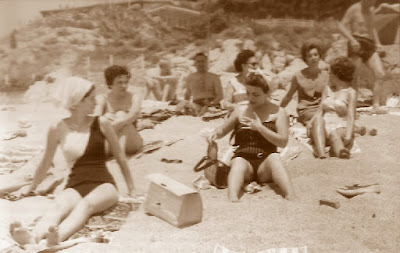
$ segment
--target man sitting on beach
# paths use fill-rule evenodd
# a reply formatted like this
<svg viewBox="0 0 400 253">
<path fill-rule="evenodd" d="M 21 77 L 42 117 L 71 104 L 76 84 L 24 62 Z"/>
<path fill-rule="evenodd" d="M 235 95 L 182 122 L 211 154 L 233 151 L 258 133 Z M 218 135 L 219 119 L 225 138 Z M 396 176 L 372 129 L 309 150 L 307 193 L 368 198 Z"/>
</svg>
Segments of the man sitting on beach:
<svg viewBox="0 0 400 253">
<path fill-rule="evenodd" d="M 200 116 L 204 114 L 209 106 L 215 106 L 220 104 L 218 103 L 222 100 L 223 96 L 222 88 L 219 76 L 213 73 L 208 72 L 208 57 L 203 53 L 197 53 L 194 58 L 195 65 L 197 72 L 189 74 L 186 79 L 184 89 L 185 89 L 184 96 L 185 101 L 183 107 L 188 108 L 193 111 L 194 114 Z"/>
<path fill-rule="evenodd" d="M 150 69 L 152 70 L 147 71 L 147 76 L 146 81 L 147 91 L 146 98 L 152 92 L 156 100 L 163 101 L 171 101 L 176 99 L 176 90 L 178 81 L 178 77 L 175 75 L 171 69 L 171 63 L 167 60 L 160 60 L 158 64 L 158 68 Z"/>
<path fill-rule="evenodd" d="M 382 91 L 382 83 L 376 80 L 382 78 L 385 74 L 381 60 L 377 52 L 383 50 L 377 33 L 374 27 L 374 14 L 373 7 L 376 1 L 377 0 L 361 0 L 348 8 L 343 18 L 339 24 L 339 29 L 344 36 L 349 40 L 348 51 L 348 56 L 351 57 L 356 67 L 356 78 L 353 80 L 357 81 L 359 77 L 360 69 L 362 63 L 366 64 L 367 66 L 374 75 L 373 92 L 373 113 L 385 113 L 385 110 L 379 106 L 384 101 L 380 101 Z M 358 84 L 356 83 L 354 88 L 359 89 Z"/>
</svg>

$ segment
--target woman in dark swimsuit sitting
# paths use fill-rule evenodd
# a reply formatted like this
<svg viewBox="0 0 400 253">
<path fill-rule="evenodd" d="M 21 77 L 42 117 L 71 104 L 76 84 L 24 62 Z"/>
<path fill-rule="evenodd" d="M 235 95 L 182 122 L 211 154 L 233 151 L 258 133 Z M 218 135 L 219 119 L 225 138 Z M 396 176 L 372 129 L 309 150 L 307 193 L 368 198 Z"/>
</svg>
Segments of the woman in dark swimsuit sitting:
<svg viewBox="0 0 400 253">
<path fill-rule="evenodd" d="M 249 101 L 249 105 L 244 105 L 236 108 L 229 118 L 223 125 L 219 127 L 211 134 L 210 139 L 216 139 L 221 138 L 233 130 L 235 138 L 235 145 L 237 148 L 232 159 L 231 168 L 228 178 L 228 185 L 229 197 L 232 202 L 238 202 L 241 188 L 245 182 L 255 181 L 262 183 L 273 181 L 280 187 L 283 192 L 286 199 L 296 199 L 294 192 L 289 176 L 277 151 L 277 147 L 285 147 L 288 141 L 288 132 L 289 124 L 288 117 L 284 109 L 270 102 L 268 98 L 269 87 L 263 76 L 256 74 L 250 74 L 246 81 L 246 88 Z"/>
</svg>

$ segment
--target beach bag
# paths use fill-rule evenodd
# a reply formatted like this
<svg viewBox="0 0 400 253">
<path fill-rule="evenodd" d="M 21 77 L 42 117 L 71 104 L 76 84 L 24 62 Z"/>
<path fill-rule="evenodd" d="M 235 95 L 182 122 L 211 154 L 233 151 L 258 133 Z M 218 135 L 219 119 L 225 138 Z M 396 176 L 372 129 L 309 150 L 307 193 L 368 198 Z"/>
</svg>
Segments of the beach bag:
<svg viewBox="0 0 400 253">
<path fill-rule="evenodd" d="M 230 169 L 230 167 L 224 163 L 218 160 L 218 147 L 216 141 L 210 141 L 207 151 L 207 155 L 202 158 L 194 167 L 194 171 L 197 172 L 204 170 L 204 174 L 207 180 L 213 185 L 219 189 L 223 189 L 227 187 L 227 180 Z"/>
</svg>

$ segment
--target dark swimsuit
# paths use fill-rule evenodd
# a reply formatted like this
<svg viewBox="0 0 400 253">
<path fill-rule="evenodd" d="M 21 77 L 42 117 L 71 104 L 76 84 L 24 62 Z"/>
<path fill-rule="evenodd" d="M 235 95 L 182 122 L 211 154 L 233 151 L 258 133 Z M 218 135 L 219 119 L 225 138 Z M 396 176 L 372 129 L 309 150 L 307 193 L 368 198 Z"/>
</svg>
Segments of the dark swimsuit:
<svg viewBox="0 0 400 253">
<path fill-rule="evenodd" d="M 234 154 L 233 158 L 237 157 L 241 157 L 250 163 L 253 169 L 255 179 L 257 176 L 257 171 L 261 163 L 271 154 L 277 152 L 277 146 L 276 146 L 264 138 L 259 132 L 246 128 L 244 124 L 239 123 L 236 128 L 234 133 L 235 139 L 234 146 L 238 146 Z M 264 122 L 263 125 L 272 131 L 276 132 L 275 122 Z"/>
<path fill-rule="evenodd" d="M 85 152 L 75 163 L 71 170 L 66 188 L 72 188 L 79 192 L 82 197 L 84 197 L 95 188 L 100 185 L 105 183 L 109 183 L 116 185 L 112 176 L 109 172 L 106 165 L 105 138 L 99 127 L 98 118 L 95 119 L 91 127 L 89 140 Z"/>
</svg>

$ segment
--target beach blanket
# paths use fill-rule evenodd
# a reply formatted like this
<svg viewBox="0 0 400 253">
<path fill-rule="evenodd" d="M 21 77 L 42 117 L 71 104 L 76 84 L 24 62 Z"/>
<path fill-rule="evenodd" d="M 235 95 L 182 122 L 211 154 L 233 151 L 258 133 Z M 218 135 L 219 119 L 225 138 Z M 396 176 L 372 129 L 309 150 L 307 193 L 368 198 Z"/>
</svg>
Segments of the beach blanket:
<svg viewBox="0 0 400 253">
<path fill-rule="evenodd" d="M 314 152 L 314 148 L 311 144 L 311 140 L 307 135 L 307 131 L 306 127 L 298 123 L 290 127 L 290 135 L 295 139 L 305 146 L 306 148 L 312 152 Z M 352 149 L 351 148 L 350 152 L 352 155 L 356 154 L 361 153 L 361 150 L 359 146 L 356 141 L 355 139 L 354 142 Z M 329 152 L 330 147 L 326 147 L 326 152 Z"/>
<path fill-rule="evenodd" d="M 67 240 L 57 245 L 49 247 L 45 245 L 45 240 L 41 241 L 38 245 L 25 245 L 24 247 L 17 245 L 17 243 L 6 238 L 4 240 L 4 245 L 8 245 L 10 246 L 1 248 L 1 252 L 13 253 L 18 252 L 38 252 L 43 253 L 56 252 L 63 249 L 69 248 L 81 243 L 87 243 L 91 242 L 102 243 L 109 243 L 113 238 L 113 232 L 118 231 L 125 222 L 130 212 L 138 210 L 140 206 L 140 204 L 144 202 L 144 197 L 140 196 L 132 198 L 126 198 L 120 197 L 118 203 L 105 211 L 92 216 L 87 222 L 83 228 L 77 232 Z M 34 226 L 40 219 L 40 217 L 34 220 L 30 226 Z"/>
<path fill-rule="evenodd" d="M 43 148 L 42 146 L 35 146 L 19 145 L 9 147 L 4 147 L 0 148 L 0 175 L 10 174 L 23 166 L 35 156 L 36 156 L 42 152 Z"/>
</svg>

